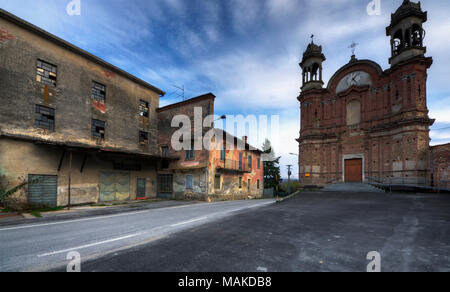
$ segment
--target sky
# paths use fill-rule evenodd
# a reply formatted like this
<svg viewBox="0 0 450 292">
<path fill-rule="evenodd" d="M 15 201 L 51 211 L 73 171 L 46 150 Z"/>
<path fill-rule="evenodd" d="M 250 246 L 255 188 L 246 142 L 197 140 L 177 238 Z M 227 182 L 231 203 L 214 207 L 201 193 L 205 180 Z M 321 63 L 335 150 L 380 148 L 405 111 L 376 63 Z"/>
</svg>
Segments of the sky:
<svg viewBox="0 0 450 292">
<path fill-rule="evenodd" d="M 299 65 L 303 52 L 310 41 L 310 35 L 314 34 L 316 43 L 322 45 L 327 59 L 323 66 L 325 84 L 336 71 L 350 60 L 351 51 L 348 47 L 353 41 L 359 44 L 356 50 L 357 59 L 372 59 L 385 69 L 389 68 L 390 40 L 385 34 L 385 28 L 390 24 L 390 16 L 401 4 L 403 0 L 381 0 L 380 15 L 369 15 L 366 8 L 372 0 L 150 0 L 81 0 L 81 15 L 69 15 L 65 9 L 72 0 L 0 0 L 0 7 L 84 49 L 165 91 L 167 95 L 161 99 L 161 106 L 181 101 L 181 91 L 175 87 L 184 87 L 185 99 L 211 92 L 216 95 L 215 112 L 219 115 L 278 115 L 280 122 L 278 137 L 274 139 L 276 153 L 281 156 L 282 174 L 286 176 L 286 164 L 294 165 L 293 175 L 298 177 L 297 157 L 288 153 L 298 153 L 298 143 L 294 140 L 299 137 L 300 123 L 300 108 L 297 99 L 301 85 L 301 71 Z M 425 43 L 428 49 L 427 56 L 433 56 L 434 62 L 428 77 L 428 103 L 431 118 L 437 119 L 431 133 L 432 145 L 450 142 L 450 94 L 449 79 L 450 57 L 450 1 L 434 0 L 423 0 L 422 5 L 424 10 L 428 11 L 428 21 L 424 27 L 427 32 Z M 261 138 L 249 137 L 250 142 L 261 148 Z"/>
</svg>

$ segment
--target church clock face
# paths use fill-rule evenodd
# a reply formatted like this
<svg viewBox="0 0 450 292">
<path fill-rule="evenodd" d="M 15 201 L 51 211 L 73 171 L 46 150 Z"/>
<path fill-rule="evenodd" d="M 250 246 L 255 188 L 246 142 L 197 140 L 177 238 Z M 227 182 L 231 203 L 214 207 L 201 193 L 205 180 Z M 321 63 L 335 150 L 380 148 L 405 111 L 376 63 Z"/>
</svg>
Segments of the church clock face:
<svg viewBox="0 0 450 292">
<path fill-rule="evenodd" d="M 371 77 L 367 72 L 361 71 L 356 71 L 348 74 L 341 79 L 337 87 L 336 92 L 336 93 L 340 93 L 345 91 L 349 89 L 350 87 L 355 86 L 361 87 L 364 86 L 368 86 L 366 85 L 372 86 L 372 81 Z"/>
<path fill-rule="evenodd" d="M 361 82 L 361 72 L 354 72 L 347 75 L 347 85 L 350 86 L 360 86 Z"/>
</svg>

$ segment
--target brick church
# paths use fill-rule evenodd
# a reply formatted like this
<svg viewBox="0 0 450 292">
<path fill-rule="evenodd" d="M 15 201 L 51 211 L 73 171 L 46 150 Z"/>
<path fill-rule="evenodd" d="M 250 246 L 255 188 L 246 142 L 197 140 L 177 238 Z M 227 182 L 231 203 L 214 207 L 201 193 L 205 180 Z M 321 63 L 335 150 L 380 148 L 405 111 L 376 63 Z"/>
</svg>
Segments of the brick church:
<svg viewBox="0 0 450 292">
<path fill-rule="evenodd" d="M 428 116 L 427 99 L 427 70 L 431 67 L 433 59 L 425 56 L 427 50 L 423 42 L 425 35 L 423 25 L 427 20 L 427 13 L 422 10 L 420 2 L 416 3 L 405 0 L 392 16 L 390 25 L 386 29 L 386 33 L 390 38 L 391 51 L 390 68 L 383 70 L 380 65 L 370 60 L 360 60 L 353 54 L 350 61 L 336 72 L 325 87 L 322 77 L 323 63 L 326 59 L 322 51 L 322 47 L 312 41 L 304 52 L 301 66 L 303 73 L 303 84 L 298 99 L 301 104 L 301 129 L 299 141 L 300 154 L 299 165 L 300 181 L 305 185 L 324 185 L 340 182 L 367 182 L 373 178 L 408 178 L 423 184 L 430 176 L 430 149 L 429 128 L 435 122 Z"/>
</svg>

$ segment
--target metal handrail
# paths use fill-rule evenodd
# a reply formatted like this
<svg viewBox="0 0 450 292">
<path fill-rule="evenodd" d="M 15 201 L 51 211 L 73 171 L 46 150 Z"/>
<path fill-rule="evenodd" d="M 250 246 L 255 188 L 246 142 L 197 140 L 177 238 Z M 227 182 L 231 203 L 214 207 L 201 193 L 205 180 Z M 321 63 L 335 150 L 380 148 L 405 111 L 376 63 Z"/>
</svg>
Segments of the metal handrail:
<svg viewBox="0 0 450 292">
<path fill-rule="evenodd" d="M 248 164 L 243 161 L 241 162 L 236 160 L 228 159 L 223 160 L 221 159 L 216 159 L 215 162 L 216 168 L 225 170 L 229 170 L 241 172 L 251 172 L 252 168 L 250 168 Z"/>
</svg>

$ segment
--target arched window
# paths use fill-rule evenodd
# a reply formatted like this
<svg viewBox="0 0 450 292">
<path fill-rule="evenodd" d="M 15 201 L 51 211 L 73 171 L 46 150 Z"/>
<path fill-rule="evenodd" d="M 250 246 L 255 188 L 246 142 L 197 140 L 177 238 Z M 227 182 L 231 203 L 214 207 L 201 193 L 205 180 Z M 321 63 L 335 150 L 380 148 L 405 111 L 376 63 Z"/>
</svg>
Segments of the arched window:
<svg viewBox="0 0 450 292">
<path fill-rule="evenodd" d="M 414 24 L 412 27 L 411 32 L 412 46 L 415 47 L 422 47 L 423 45 L 423 41 L 425 33 L 425 32 L 418 24 Z"/>
<path fill-rule="evenodd" d="M 317 81 L 318 79 L 318 72 L 320 67 L 319 64 L 315 63 L 312 66 L 312 80 Z"/>
<path fill-rule="evenodd" d="M 404 46 L 403 41 L 403 37 L 402 30 L 398 30 L 394 35 L 392 44 L 393 48 L 393 52 L 395 56 L 396 55 L 399 54 L 401 50 L 402 50 Z"/>
<path fill-rule="evenodd" d="M 356 100 L 353 100 L 347 104 L 347 126 L 351 126 L 360 124 L 361 120 L 361 106 L 360 101 Z"/>
</svg>

